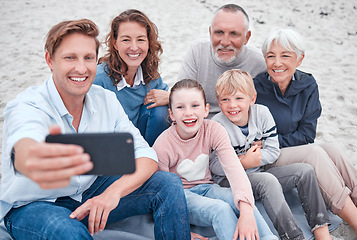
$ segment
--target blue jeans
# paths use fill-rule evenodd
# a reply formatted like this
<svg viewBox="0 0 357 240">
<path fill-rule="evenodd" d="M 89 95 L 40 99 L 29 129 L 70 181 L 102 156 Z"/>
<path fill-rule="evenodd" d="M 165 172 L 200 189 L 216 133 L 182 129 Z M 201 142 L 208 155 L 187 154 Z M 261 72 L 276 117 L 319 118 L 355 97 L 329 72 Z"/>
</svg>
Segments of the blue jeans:
<svg viewBox="0 0 357 240">
<path fill-rule="evenodd" d="M 147 105 L 142 105 L 141 110 L 140 108 L 140 113 L 137 124 L 137 128 L 139 129 L 141 134 L 151 147 L 153 145 L 157 137 L 165 130 L 170 126 L 168 111 L 168 106 L 161 106 L 155 107 L 151 109 L 147 109 Z"/>
<path fill-rule="evenodd" d="M 110 213 L 107 224 L 124 219 L 130 216 L 151 213 L 153 213 L 155 224 L 154 229 L 155 239 L 190 239 L 190 227 L 185 198 L 181 180 L 174 174 L 167 172 L 157 172 L 139 188 L 130 194 L 121 199 L 118 206 Z M 93 239 L 86 227 L 88 217 L 80 221 L 69 218 L 69 214 L 87 200 L 102 193 L 108 186 L 121 177 L 98 177 L 91 187 L 84 192 L 82 202 L 78 202 L 68 197 L 58 198 L 56 202 L 37 201 L 21 207 L 12 209 L 5 217 L 5 225 L 11 236 L 16 239 Z"/>
<path fill-rule="evenodd" d="M 227 239 L 232 240 L 234 235 L 239 215 L 239 211 L 234 204 L 232 193 L 230 188 L 225 188 L 215 184 L 201 184 L 192 188 L 184 190 L 186 198 L 189 215 L 190 223 L 199 226 L 212 226 L 218 239 Z M 257 224 L 259 235 L 261 240 L 276 239 L 278 238 L 274 235 L 256 207 L 254 209 L 254 216 Z"/>
</svg>

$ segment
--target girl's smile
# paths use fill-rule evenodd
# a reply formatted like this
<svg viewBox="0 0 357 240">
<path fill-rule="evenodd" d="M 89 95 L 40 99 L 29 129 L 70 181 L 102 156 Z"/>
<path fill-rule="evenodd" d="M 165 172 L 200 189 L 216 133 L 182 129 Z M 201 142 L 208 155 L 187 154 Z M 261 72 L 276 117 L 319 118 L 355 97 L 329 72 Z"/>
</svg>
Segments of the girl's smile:
<svg viewBox="0 0 357 240">
<path fill-rule="evenodd" d="M 176 123 L 176 129 L 180 137 L 185 140 L 189 139 L 195 136 L 202 124 L 204 119 L 208 115 L 209 111 L 209 106 L 205 104 L 204 98 L 199 90 L 194 88 L 183 88 L 175 91 L 172 95 L 171 109 L 169 111 L 171 119 Z"/>
</svg>

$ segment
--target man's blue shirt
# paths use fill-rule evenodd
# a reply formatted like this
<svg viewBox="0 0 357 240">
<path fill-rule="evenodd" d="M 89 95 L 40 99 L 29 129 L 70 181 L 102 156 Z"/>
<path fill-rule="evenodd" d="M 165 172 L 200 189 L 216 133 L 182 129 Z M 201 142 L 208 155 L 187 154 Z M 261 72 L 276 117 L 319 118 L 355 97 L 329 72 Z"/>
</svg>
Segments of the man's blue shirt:
<svg viewBox="0 0 357 240">
<path fill-rule="evenodd" d="M 63 133 L 76 133 L 75 129 L 72 125 L 73 118 L 67 110 L 56 88 L 52 78 L 49 78 L 43 85 L 29 88 L 20 94 L 13 100 L 8 103 L 4 111 L 3 143 L 2 150 L 2 171 L 0 205 L 0 222 L 12 207 L 18 207 L 34 201 L 55 201 L 58 197 L 69 196 L 74 199 L 80 201 L 82 197 L 82 193 L 89 188 L 96 178 L 96 176 L 73 176 L 69 186 L 60 189 L 44 190 L 39 188 L 38 184 L 16 171 L 11 156 L 14 145 L 21 139 L 26 138 L 31 138 L 41 143 L 49 133 L 49 127 L 55 125 L 59 125 Z M 136 128 L 129 120 L 122 107 L 116 97 L 115 94 L 98 86 L 93 85 L 86 95 L 81 119 L 77 133 L 100 132 L 129 132 L 134 136 L 135 158 L 147 157 L 157 161 L 157 156 L 155 151 L 149 147 Z"/>
</svg>

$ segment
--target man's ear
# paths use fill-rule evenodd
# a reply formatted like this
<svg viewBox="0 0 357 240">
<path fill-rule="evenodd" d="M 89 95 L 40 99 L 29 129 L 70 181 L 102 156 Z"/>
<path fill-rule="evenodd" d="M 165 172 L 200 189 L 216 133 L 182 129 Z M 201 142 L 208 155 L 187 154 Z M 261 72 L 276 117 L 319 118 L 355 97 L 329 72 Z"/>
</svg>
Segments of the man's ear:
<svg viewBox="0 0 357 240">
<path fill-rule="evenodd" d="M 245 44 L 244 42 L 245 46 L 248 42 L 251 36 L 251 31 L 249 30 L 246 35 L 245 40 Z"/>
<path fill-rule="evenodd" d="M 174 117 L 171 109 L 169 107 L 168 112 L 169 110 L 169 115 L 172 121 L 175 122 L 176 121 Z"/>
<path fill-rule="evenodd" d="M 211 38 L 211 33 L 212 35 L 211 30 L 211 26 L 209 26 L 209 34 Z"/>
<path fill-rule="evenodd" d="M 53 61 L 48 51 L 46 51 L 45 55 L 45 59 L 47 64 L 51 70 L 52 72 L 53 68 Z"/>
</svg>

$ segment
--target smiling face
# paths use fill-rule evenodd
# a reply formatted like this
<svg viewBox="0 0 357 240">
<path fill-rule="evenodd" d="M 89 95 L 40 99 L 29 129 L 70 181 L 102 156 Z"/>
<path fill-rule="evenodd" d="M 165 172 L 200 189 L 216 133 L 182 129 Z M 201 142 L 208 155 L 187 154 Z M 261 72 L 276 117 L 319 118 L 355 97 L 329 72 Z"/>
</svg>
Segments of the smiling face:
<svg viewBox="0 0 357 240">
<path fill-rule="evenodd" d="M 230 121 L 236 125 L 241 127 L 245 126 L 248 122 L 249 118 L 249 107 L 253 105 L 254 105 L 256 97 L 255 95 L 253 98 L 248 95 L 240 91 L 238 91 L 234 94 L 223 94 L 218 97 L 218 103 L 220 107 L 222 112 Z"/>
<path fill-rule="evenodd" d="M 209 110 L 209 105 L 204 103 L 204 99 L 201 92 L 195 88 L 181 88 L 172 93 L 171 100 L 171 105 L 169 111 L 172 121 L 176 122 L 176 129 L 180 137 L 185 140 L 189 139 L 195 136 L 198 131 L 203 123 L 204 118 L 208 116 Z"/>
<path fill-rule="evenodd" d="M 251 33 L 250 31 L 247 32 L 246 20 L 244 14 L 241 12 L 233 12 L 221 10 L 217 12 L 214 18 L 211 26 L 209 30 L 212 46 L 214 51 L 214 55 L 217 61 L 224 64 L 228 64 L 234 61 L 238 56 L 243 46 L 243 45 L 247 43 L 250 37 Z"/>
<path fill-rule="evenodd" d="M 64 103 L 70 103 L 74 101 L 83 101 L 85 95 L 89 90 L 95 78 L 97 64 L 96 63 L 96 43 L 94 38 L 80 33 L 73 33 L 65 36 L 62 40 L 60 45 L 56 50 L 53 56 L 46 52 L 46 61 L 52 72 L 55 85 Z"/>
<path fill-rule="evenodd" d="M 291 80 L 293 75 L 295 72 L 297 67 L 301 65 L 304 55 L 298 58 L 296 52 L 286 49 L 279 44 L 274 41 L 271 45 L 270 49 L 266 54 L 265 59 L 267 67 L 267 70 L 270 76 L 272 81 L 276 83 L 282 91 L 284 93 Z"/>
<path fill-rule="evenodd" d="M 115 42 L 114 47 L 118 51 L 120 56 L 127 65 L 129 71 L 131 70 L 135 71 L 140 65 L 146 57 L 148 52 L 149 46 L 149 41 L 147 36 L 147 32 L 146 28 L 142 25 L 136 22 L 122 22 L 119 26 L 118 36 Z"/>
</svg>

